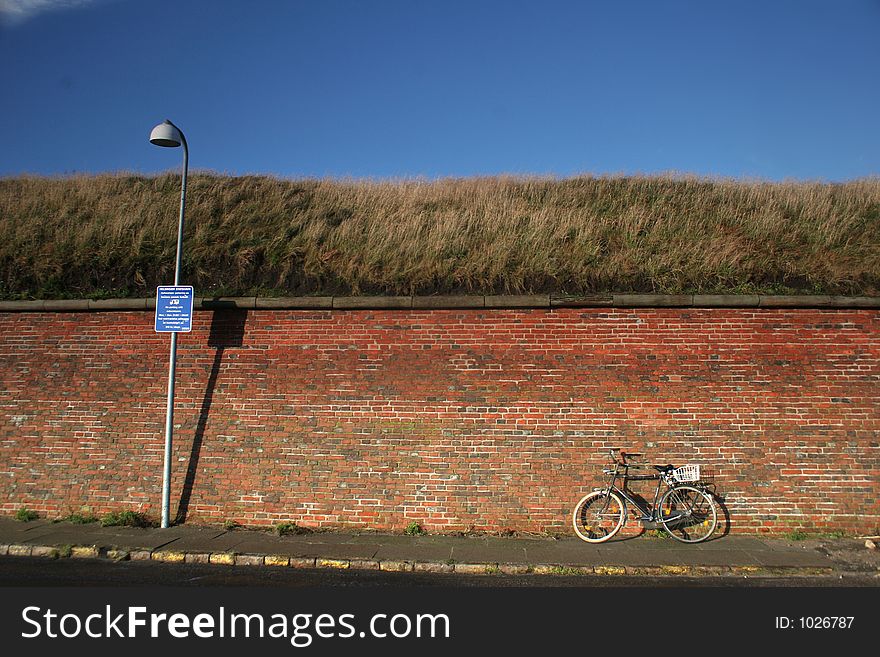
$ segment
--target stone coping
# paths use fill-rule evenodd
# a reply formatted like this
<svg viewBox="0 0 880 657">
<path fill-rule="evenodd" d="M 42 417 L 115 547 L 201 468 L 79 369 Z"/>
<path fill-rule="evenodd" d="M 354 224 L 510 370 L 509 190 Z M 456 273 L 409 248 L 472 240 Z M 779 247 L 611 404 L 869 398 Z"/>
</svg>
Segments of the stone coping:
<svg viewBox="0 0 880 657">
<path fill-rule="evenodd" d="M 856 297 L 821 295 L 670 295 L 636 294 L 558 295 L 537 295 L 394 296 L 322 296 L 300 297 L 245 297 L 195 298 L 194 310 L 244 309 L 250 310 L 312 309 L 317 310 L 418 309 L 527 309 L 579 307 L 640 308 L 805 308 L 815 309 L 856 308 L 880 309 L 880 297 Z M 66 312 L 145 311 L 155 309 L 155 297 L 137 299 L 0 301 L 0 312 Z"/>
</svg>

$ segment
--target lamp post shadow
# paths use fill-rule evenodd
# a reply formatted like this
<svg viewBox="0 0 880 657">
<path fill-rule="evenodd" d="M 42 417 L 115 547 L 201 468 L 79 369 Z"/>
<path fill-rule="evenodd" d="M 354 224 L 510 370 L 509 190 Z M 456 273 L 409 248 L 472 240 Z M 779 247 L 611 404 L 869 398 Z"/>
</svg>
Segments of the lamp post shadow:
<svg viewBox="0 0 880 657">
<path fill-rule="evenodd" d="M 208 341 L 208 346 L 217 347 L 200 409 L 178 507 L 175 524 L 185 523 L 196 479 L 202 445 L 225 350 L 242 346 L 248 311 L 232 307 L 224 307 L 221 302 L 216 302 L 216 308 L 213 313 Z"/>
</svg>

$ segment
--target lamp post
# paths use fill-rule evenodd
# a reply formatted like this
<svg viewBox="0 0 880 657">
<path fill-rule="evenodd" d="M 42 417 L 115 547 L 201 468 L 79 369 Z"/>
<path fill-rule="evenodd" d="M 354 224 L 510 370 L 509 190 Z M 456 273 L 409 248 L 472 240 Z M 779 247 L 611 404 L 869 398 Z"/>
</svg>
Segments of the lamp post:
<svg viewBox="0 0 880 657">
<path fill-rule="evenodd" d="M 188 150 L 187 143 L 182 131 L 168 119 L 154 127 L 150 135 L 150 142 L 155 145 L 165 147 L 174 147 L 183 146 L 183 163 L 181 197 L 178 230 L 174 285 L 178 287 L 182 257 L 182 243 L 188 162 Z M 161 527 L 166 529 L 169 525 L 171 461 L 176 361 L 177 347 L 177 332 L 173 332 L 171 337 L 166 418 L 162 496 Z"/>
</svg>

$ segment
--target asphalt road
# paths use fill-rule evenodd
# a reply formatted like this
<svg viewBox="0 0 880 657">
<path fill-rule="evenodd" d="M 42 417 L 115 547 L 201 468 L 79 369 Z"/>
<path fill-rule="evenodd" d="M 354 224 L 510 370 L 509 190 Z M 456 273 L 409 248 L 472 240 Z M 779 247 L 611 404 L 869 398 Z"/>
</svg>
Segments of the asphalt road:
<svg viewBox="0 0 880 657">
<path fill-rule="evenodd" d="M 640 627 L 688 627 L 680 637 L 698 645 L 714 646 L 721 636 L 728 649 L 746 651 L 759 644 L 763 648 L 832 653 L 868 644 L 879 619 L 873 601 L 880 579 L 868 576 L 781 578 L 714 577 L 710 578 L 525 575 L 516 576 L 381 572 L 377 571 L 173 564 L 143 561 L 114 562 L 107 560 L 0 557 L 0 641 L 10 654 L 53 654 L 59 650 L 58 632 L 74 632 L 78 626 L 72 615 L 99 617 L 97 628 L 136 609 L 170 625 L 172 617 L 234 614 L 256 619 L 254 646 L 247 633 L 210 641 L 211 653 L 259 649 L 290 653 L 290 641 L 259 637 L 260 617 L 288 626 L 296 618 L 308 620 L 310 636 L 317 636 L 319 617 L 328 623 L 347 614 L 358 634 L 326 638 L 309 648 L 309 654 L 331 654 L 365 648 L 385 654 L 448 654 L 452 651 L 518 654 L 571 645 L 581 647 L 591 634 L 607 635 L 610 642 L 629 640 Z M 162 631 L 149 641 L 99 638 L 82 646 L 92 655 L 178 654 L 185 647 Z M 422 614 L 447 617 L 449 633 L 423 636 L 407 634 Z M 800 624 L 826 618 L 848 618 L 849 629 L 817 632 L 800 629 Z M 195 649 L 203 650 L 208 643 L 187 634 Z M 377 618 L 384 635 L 369 635 Z M 782 616 L 795 625 L 778 630 Z M 23 637 L 40 629 L 39 639 Z M 404 633 L 388 638 L 393 627 Z M 697 595 L 686 587 L 702 587 Z"/>
<path fill-rule="evenodd" d="M 880 579 L 865 575 L 805 577 L 676 577 L 659 578 L 632 576 L 499 575 L 478 575 L 388 572 L 365 570 L 303 569 L 276 567 L 243 567 L 200 564 L 176 564 L 141 561 L 112 562 L 108 560 L 76 559 L 49 560 L 44 558 L 0 557 L 0 586 L 72 586 L 129 587 L 133 586 L 304 587 L 450 587 L 457 588 L 490 587 L 707 587 L 741 588 L 746 587 L 801 587 L 880 586 Z"/>
</svg>

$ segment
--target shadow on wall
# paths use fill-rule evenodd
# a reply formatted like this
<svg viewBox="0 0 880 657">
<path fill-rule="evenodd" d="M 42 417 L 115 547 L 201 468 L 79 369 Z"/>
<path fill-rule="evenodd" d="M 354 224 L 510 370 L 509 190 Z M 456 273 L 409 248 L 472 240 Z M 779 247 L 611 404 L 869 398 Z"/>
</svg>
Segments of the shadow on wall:
<svg viewBox="0 0 880 657">
<path fill-rule="evenodd" d="M 184 523 L 186 519 L 197 472 L 201 448 L 223 357 L 225 349 L 242 347 L 248 311 L 235 308 L 219 308 L 213 312 L 208 341 L 208 346 L 217 348 L 215 354 L 199 414 L 196 428 L 175 522 Z"/>
</svg>

